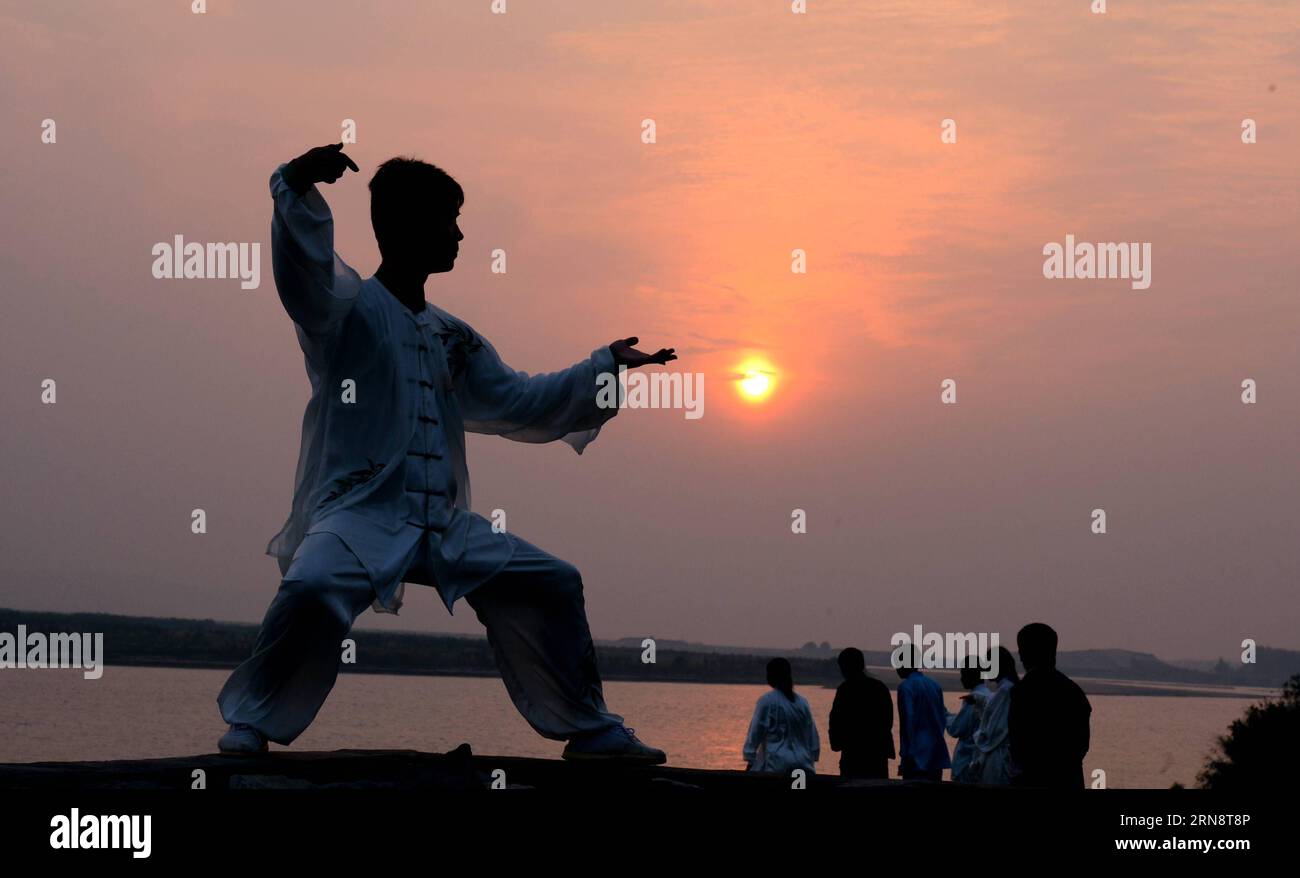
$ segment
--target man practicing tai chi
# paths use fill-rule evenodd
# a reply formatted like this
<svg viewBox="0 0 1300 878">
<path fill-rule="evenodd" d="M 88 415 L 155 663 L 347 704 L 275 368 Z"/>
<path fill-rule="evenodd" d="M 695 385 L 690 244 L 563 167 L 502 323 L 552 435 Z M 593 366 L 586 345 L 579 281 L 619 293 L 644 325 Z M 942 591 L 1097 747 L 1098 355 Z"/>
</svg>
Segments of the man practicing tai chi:
<svg viewBox="0 0 1300 878">
<path fill-rule="evenodd" d="M 289 745 L 312 721 L 336 681 L 343 639 L 364 609 L 396 613 L 407 581 L 434 586 L 449 610 L 463 596 L 483 623 L 511 701 L 539 735 L 568 742 L 562 756 L 572 759 L 626 759 L 662 764 L 666 754 L 643 743 L 605 706 L 578 570 L 471 512 L 464 430 L 535 443 L 563 440 L 580 453 L 618 409 L 598 402 L 598 375 L 676 359 L 673 348 L 647 354 L 635 349 L 636 337 L 616 341 L 566 370 L 532 376 L 509 369 L 489 342 L 462 321 L 423 299 L 428 275 L 452 270 L 462 235 L 457 225 L 464 192 L 452 177 L 433 165 L 401 157 L 381 164 L 370 183 L 372 223 L 382 260 L 374 276 L 364 281 L 334 253 L 332 213 L 314 184 L 337 181 L 347 169 L 360 170 L 338 145 L 315 148 L 277 169 L 271 178 L 273 268 L 280 299 L 295 324 L 313 391 L 304 418 L 291 515 L 266 550 L 278 558 L 283 579 L 262 623 L 253 654 L 233 672 L 217 698 L 222 716 L 231 726 L 218 743 L 222 753 L 262 752 L 270 741 Z"/>
</svg>

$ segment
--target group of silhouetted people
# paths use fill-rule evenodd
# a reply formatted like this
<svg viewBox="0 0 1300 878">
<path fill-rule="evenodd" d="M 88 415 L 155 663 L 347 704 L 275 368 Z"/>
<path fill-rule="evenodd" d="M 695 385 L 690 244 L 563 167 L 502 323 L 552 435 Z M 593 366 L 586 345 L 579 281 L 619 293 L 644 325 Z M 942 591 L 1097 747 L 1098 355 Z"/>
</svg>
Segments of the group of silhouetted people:
<svg viewBox="0 0 1300 878">
<path fill-rule="evenodd" d="M 970 661 L 961 671 L 961 682 L 967 692 L 956 715 L 945 708 L 942 687 L 924 673 L 915 654 L 896 668 L 900 681 L 897 688 L 899 746 L 896 754 L 893 735 L 894 703 L 884 682 L 866 672 L 865 657 L 858 648 L 845 648 L 837 659 L 844 679 L 837 690 L 829 718 L 829 747 L 840 754 L 841 777 L 887 779 L 889 759 L 899 759 L 899 775 L 905 779 L 939 781 L 947 768 L 954 782 L 1053 788 L 1084 788 L 1083 759 L 1089 749 L 1091 704 L 1079 686 L 1056 668 L 1057 633 L 1045 623 L 1030 623 L 1017 632 L 1017 647 L 1025 675 L 1019 675 L 1011 651 L 999 646 L 996 664 L 989 655 L 985 666 L 997 669 L 993 679 L 984 680 L 980 665 Z M 772 688 L 756 705 L 742 754 L 750 771 L 786 774 L 799 768 L 811 775 L 820 756 L 820 740 L 808 701 L 794 691 L 791 662 L 777 657 L 767 665 L 767 682 Z M 950 756 L 944 734 L 957 742 Z"/>
</svg>

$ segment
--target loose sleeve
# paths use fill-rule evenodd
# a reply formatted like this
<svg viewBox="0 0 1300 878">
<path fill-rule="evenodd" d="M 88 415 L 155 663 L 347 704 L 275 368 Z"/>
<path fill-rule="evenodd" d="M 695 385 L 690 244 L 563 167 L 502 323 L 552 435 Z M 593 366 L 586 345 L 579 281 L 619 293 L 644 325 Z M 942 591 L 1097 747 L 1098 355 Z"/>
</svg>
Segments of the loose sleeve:
<svg viewBox="0 0 1300 878">
<path fill-rule="evenodd" d="M 985 706 L 979 728 L 973 741 L 981 752 L 987 753 L 997 749 L 1007 741 L 1014 759 L 1016 743 L 1014 736 L 1015 730 L 1013 723 L 1016 701 L 1014 687 L 1011 691 L 1001 690 L 993 696 Z"/>
<path fill-rule="evenodd" d="M 820 759 L 820 737 L 810 707 L 805 700 L 803 707 L 807 718 L 807 750 L 811 757 L 811 761 L 815 763 Z"/>
<path fill-rule="evenodd" d="M 949 735 L 958 739 L 962 739 L 974 732 L 977 727 L 977 719 L 976 710 L 973 704 L 965 703 L 956 714 L 947 713 L 947 719 L 946 728 Z"/>
<path fill-rule="evenodd" d="M 314 186 L 300 197 L 284 180 L 282 164 L 272 175 L 270 185 L 274 206 L 272 225 L 272 265 L 278 293 L 287 313 L 309 338 L 316 339 L 327 336 L 340 325 L 355 303 L 361 284 L 360 276 L 334 252 L 332 214 L 324 198 Z"/>
<path fill-rule="evenodd" d="M 767 709 L 765 704 L 761 699 L 755 708 L 743 748 L 742 754 L 746 763 L 753 764 L 757 759 L 759 750 L 764 741 L 766 725 L 766 717 Z"/>
<path fill-rule="evenodd" d="M 504 363 L 491 343 L 467 327 L 463 327 L 469 338 L 452 341 L 463 348 L 464 376 L 460 385 L 461 404 L 466 429 L 472 432 L 499 435 L 518 442 L 543 443 L 559 439 L 572 446 L 579 454 L 595 438 L 604 423 L 618 413 L 618 383 L 613 354 L 607 346 L 596 349 L 589 358 L 561 371 L 533 375 L 512 369 Z"/>
</svg>

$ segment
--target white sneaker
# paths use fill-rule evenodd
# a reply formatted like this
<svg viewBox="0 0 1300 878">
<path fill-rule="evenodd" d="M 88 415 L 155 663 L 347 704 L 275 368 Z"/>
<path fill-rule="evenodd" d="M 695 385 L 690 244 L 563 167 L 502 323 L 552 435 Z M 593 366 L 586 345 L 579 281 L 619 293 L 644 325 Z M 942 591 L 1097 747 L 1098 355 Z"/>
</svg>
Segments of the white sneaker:
<svg viewBox="0 0 1300 878">
<path fill-rule="evenodd" d="M 588 735 L 584 735 L 570 740 L 562 753 L 562 758 L 566 760 L 585 760 L 626 761 L 657 765 L 667 762 L 664 751 L 646 745 L 635 736 L 633 729 L 619 725 Z"/>
<path fill-rule="evenodd" d="M 252 726 L 241 723 L 231 724 L 227 732 L 220 737 L 218 744 L 219 751 L 224 754 L 234 754 L 241 755 L 262 753 L 267 751 L 268 747 L 266 738 Z"/>
</svg>

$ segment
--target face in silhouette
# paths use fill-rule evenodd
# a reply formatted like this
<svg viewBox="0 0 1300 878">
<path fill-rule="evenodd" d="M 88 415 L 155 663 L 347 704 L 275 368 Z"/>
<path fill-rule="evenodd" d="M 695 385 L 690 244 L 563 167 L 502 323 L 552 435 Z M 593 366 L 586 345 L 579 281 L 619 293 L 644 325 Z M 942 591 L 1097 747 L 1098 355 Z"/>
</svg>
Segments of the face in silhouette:
<svg viewBox="0 0 1300 878">
<path fill-rule="evenodd" d="M 459 218 L 464 199 L 463 189 L 450 176 L 437 167 L 418 160 L 398 157 L 383 163 L 371 181 L 371 217 L 383 262 L 388 269 L 410 275 L 426 275 L 452 271 L 463 235 L 459 227 Z"/>
<path fill-rule="evenodd" d="M 459 242 L 464 238 L 458 223 L 460 212 L 458 209 L 455 214 L 449 218 L 445 217 L 430 223 L 429 245 L 430 273 L 448 272 L 452 270 L 459 251 Z"/>
<path fill-rule="evenodd" d="M 464 238 L 458 223 L 460 213 L 458 209 L 450 213 L 444 207 L 427 211 L 413 211 L 406 222 L 396 226 L 383 243 L 383 257 L 385 262 L 421 273 L 432 274 L 452 271 L 459 251 L 459 242 Z"/>
</svg>

